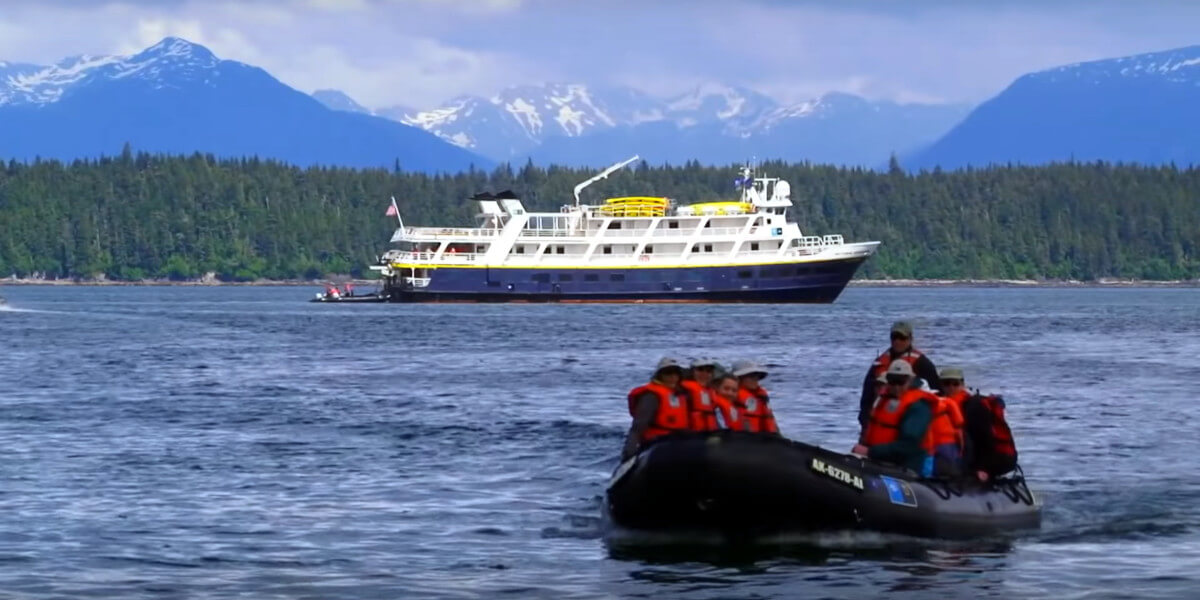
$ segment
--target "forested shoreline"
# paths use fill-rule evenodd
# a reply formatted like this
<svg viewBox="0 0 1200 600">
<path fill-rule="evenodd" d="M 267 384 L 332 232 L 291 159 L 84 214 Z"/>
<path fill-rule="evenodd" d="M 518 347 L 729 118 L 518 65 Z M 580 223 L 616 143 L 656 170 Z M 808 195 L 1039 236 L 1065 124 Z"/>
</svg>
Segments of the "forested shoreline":
<svg viewBox="0 0 1200 600">
<path fill-rule="evenodd" d="M 63 164 L 56 161 L 8 162 L 0 171 L 0 277 L 137 281 L 149 279 L 196 280 L 212 272 L 221 281 L 312 280 L 336 274 L 363 276 L 375 256 L 385 251 L 397 221 L 384 215 L 393 195 L 408 225 L 470 225 L 475 207 L 467 198 L 476 192 L 514 190 L 531 210 L 555 210 L 572 200 L 572 187 L 595 172 L 581 169 L 501 166 L 490 172 L 475 170 L 452 175 L 430 175 L 391 170 L 297 167 L 259 159 L 226 160 L 198 154 L 183 158 L 127 153 L 117 157 Z M 816 165 L 766 162 L 759 172 L 790 181 L 793 193 L 792 217 L 807 235 L 841 233 L 850 241 L 881 240 L 880 250 L 858 273 L 864 279 L 1095 280 L 1105 279 L 1188 280 L 1200 278 L 1200 169 L 1074 162 L 1040 167 L 1010 166 L 910 175 L 895 165 L 887 173 Z M 734 198 L 734 169 L 699 166 L 655 167 L 642 162 L 588 188 L 584 200 L 595 204 L 612 195 L 665 195 L 684 203 Z"/>
</svg>

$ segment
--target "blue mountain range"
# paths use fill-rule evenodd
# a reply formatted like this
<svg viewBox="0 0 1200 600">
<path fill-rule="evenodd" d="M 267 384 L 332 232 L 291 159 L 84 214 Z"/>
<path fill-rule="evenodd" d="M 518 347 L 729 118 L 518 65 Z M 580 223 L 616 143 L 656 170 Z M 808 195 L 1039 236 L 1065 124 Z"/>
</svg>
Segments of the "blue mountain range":
<svg viewBox="0 0 1200 600">
<path fill-rule="evenodd" d="M 997 96 L 977 107 L 968 117 L 931 146 L 901 161 L 906 168 L 953 168 L 1012 163 L 1036 165 L 1056 161 L 1089 161 L 1098 160 L 1154 164 L 1175 163 L 1179 165 L 1200 164 L 1200 59 L 1200 45 L 1172 50 L 1073 64 L 1021 76 Z"/>
<path fill-rule="evenodd" d="M 398 162 L 406 171 L 443 172 L 490 167 L 499 162 L 602 166 L 637 153 L 653 164 L 698 161 L 705 164 L 739 163 L 754 158 L 879 167 L 895 152 L 907 169 L 1084 160 L 1190 164 L 1200 162 L 1200 46 L 1069 65 L 1021 76 L 997 96 L 970 110 L 966 105 L 900 104 L 835 93 L 788 105 L 744 88 L 708 83 L 675 98 L 657 99 L 633 88 L 564 83 L 514 86 L 489 97 L 464 96 L 427 111 L 397 106 L 370 110 L 337 90 L 321 90 L 309 95 L 283 84 L 260 68 L 216 57 L 204 47 L 178 38 L 168 38 L 133 56 L 75 56 L 50 66 L 0 62 L 0 159 L 76 159 L 119 154 L 127 142 L 134 150 L 178 154 L 201 152 L 227 157 L 257 156 L 295 164 L 390 168 Z"/>
<path fill-rule="evenodd" d="M 285 85 L 261 69 L 234 61 L 218 59 L 204 47 L 176 38 L 168 38 L 133 56 L 72 57 L 50 66 L 0 64 L 0 157 L 28 160 L 37 157 L 66 160 L 119 154 L 127 142 L 134 150 L 173 154 L 210 153 L 225 157 L 258 156 L 300 165 L 333 165 L 392 168 L 398 162 L 406 170 L 433 172 L 492 166 L 493 162 L 422 130 L 376 116 L 331 110 L 310 96 Z"/>
</svg>

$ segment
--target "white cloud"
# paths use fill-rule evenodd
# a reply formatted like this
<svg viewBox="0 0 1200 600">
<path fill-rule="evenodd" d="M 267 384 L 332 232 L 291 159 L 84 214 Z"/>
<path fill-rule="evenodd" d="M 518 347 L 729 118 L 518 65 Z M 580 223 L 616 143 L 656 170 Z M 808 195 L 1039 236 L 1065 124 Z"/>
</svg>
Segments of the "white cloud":
<svg viewBox="0 0 1200 600">
<path fill-rule="evenodd" d="M 904 101 L 978 101 L 994 94 L 1022 73 L 1059 64 L 1184 45 L 1195 42 L 1192 24 L 1200 20 L 1200 4 L 1093 2 L 908 3 L 743 1 L 573 2 L 546 0 L 206 0 L 36 1 L 11 0 L 0 14 L 0 60 L 48 63 L 73 54 L 133 53 L 170 34 L 206 45 L 219 56 L 260 66 L 297 89 L 337 88 L 370 107 L 405 104 L 424 108 L 464 93 L 489 95 L 505 85 L 553 81 L 629 84 L 659 95 L 686 90 L 705 80 L 747 86 L 787 100 L 801 100 L 833 90 Z"/>
<path fill-rule="evenodd" d="M 330 11 L 350 11 L 365 10 L 370 6 L 367 0 L 306 0 L 307 5 L 318 9 Z"/>
</svg>

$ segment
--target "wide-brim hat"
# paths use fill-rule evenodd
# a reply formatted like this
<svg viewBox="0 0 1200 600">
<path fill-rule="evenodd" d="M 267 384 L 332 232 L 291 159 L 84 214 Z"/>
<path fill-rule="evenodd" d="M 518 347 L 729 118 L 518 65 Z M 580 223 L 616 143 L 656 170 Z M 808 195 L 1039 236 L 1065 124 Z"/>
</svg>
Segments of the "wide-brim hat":
<svg viewBox="0 0 1200 600">
<path fill-rule="evenodd" d="M 941 370 L 938 377 L 943 380 L 951 380 L 964 381 L 964 375 L 961 368 L 948 367 Z"/>
<path fill-rule="evenodd" d="M 766 378 L 768 374 L 767 370 L 763 368 L 755 362 L 746 360 L 735 361 L 732 366 L 732 374 L 737 377 L 742 377 L 748 375 L 756 374 L 761 379 Z"/>
<path fill-rule="evenodd" d="M 658 363 L 654 372 L 654 377 L 657 378 L 662 372 L 670 370 L 682 375 L 683 369 L 677 360 L 669 357 L 663 357 Z"/>
</svg>

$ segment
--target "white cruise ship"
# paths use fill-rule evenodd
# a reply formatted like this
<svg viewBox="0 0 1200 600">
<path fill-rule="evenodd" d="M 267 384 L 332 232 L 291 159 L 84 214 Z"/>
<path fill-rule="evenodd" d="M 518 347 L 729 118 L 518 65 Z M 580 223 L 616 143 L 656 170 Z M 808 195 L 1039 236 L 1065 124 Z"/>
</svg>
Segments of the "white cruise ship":
<svg viewBox="0 0 1200 600">
<path fill-rule="evenodd" d="M 402 222 L 390 241 L 397 247 L 385 253 L 373 268 L 384 277 L 383 296 L 392 301 L 543 302 L 790 302 L 828 303 L 836 299 L 858 267 L 877 250 L 878 242 L 846 243 L 841 235 L 804 236 L 797 224 L 788 221 L 788 209 L 793 205 L 788 182 L 775 178 L 757 177 L 748 166 L 737 181 L 741 198 L 680 206 L 671 198 L 648 196 L 608 198 L 599 204 L 585 204 L 579 196 L 584 189 L 639 158 L 635 157 L 612 166 L 574 188 L 574 201 L 557 212 L 527 212 L 519 198 L 510 192 L 475 195 L 479 205 L 475 228 L 405 227 Z"/>
</svg>

